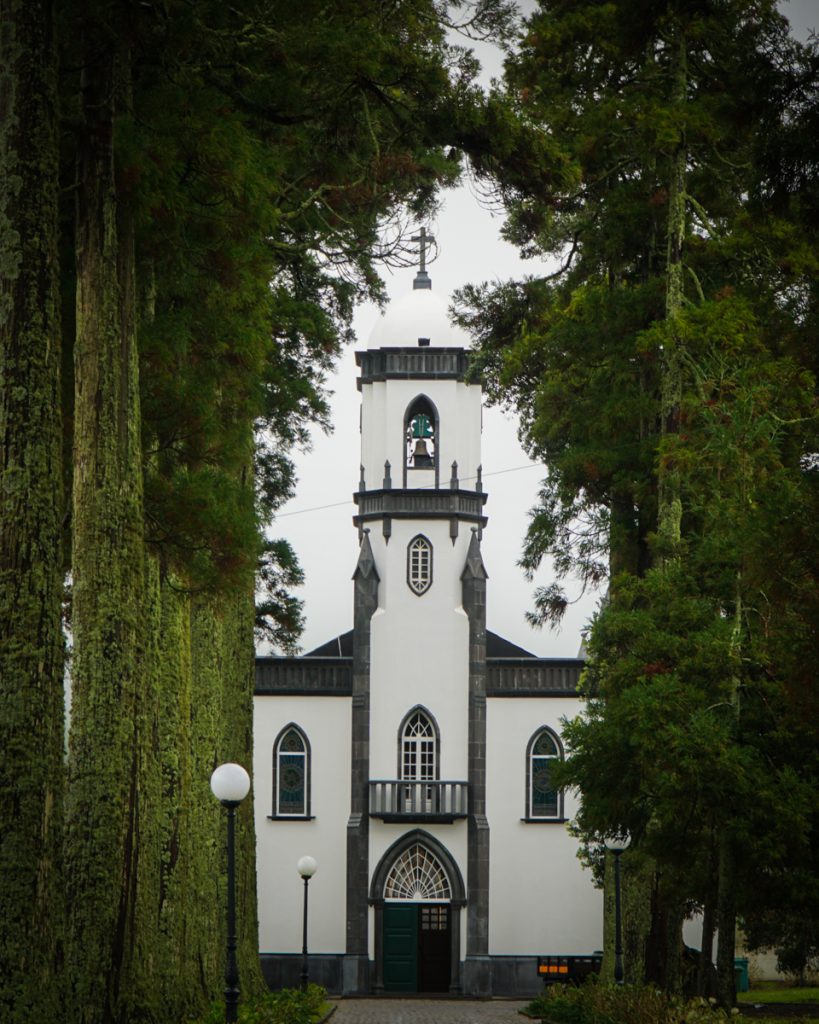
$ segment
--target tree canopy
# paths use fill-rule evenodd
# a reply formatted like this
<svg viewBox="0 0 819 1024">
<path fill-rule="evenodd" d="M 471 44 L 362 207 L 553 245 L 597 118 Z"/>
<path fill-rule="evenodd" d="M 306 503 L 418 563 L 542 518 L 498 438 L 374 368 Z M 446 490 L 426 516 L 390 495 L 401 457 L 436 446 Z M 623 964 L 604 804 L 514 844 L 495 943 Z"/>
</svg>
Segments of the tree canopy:
<svg viewBox="0 0 819 1024">
<path fill-rule="evenodd" d="M 433 208 L 437 193 L 460 175 L 460 136 L 486 137 L 489 118 L 469 52 L 446 42 L 450 25 L 475 34 L 507 32 L 511 8 L 505 2 L 289 2 L 69 2 L 3 3 L 2 268 L 0 319 L 0 441 L 1 451 L 0 670 L 4 715 L 3 764 L 0 1001 L 3 1020 L 166 1021 L 196 1014 L 219 985 L 223 939 L 218 886 L 224 886 L 219 808 L 206 787 L 213 766 L 224 759 L 252 764 L 253 624 L 286 651 L 297 642 L 302 612 L 291 591 L 301 572 L 285 539 L 266 539 L 265 528 L 293 488 L 292 448 L 305 442 L 310 422 L 327 423 L 324 376 L 349 333 L 354 302 L 382 295 L 380 267 L 406 258 L 405 227 Z M 249 802 L 239 811 L 240 959 L 244 989 L 258 988 L 253 824 Z M 71 703 L 67 762 L 63 753 L 63 583 L 70 635 Z"/>
<path fill-rule="evenodd" d="M 641 5 L 544 0 L 529 17 L 507 61 L 502 94 L 521 120 L 548 137 L 562 171 L 549 184 L 502 158 L 490 173 L 508 214 L 504 232 L 528 256 L 559 261 L 558 270 L 522 281 L 471 286 L 459 297 L 459 316 L 480 341 L 478 358 L 494 398 L 520 413 L 522 441 L 548 471 L 528 532 L 521 564 L 530 571 L 551 554 L 559 577 L 577 573 L 585 584 L 608 585 L 608 597 L 588 637 L 587 710 L 565 729 L 570 756 L 561 779 L 583 792 L 578 828 L 594 860 L 601 836 L 628 827 L 640 857 L 649 856 L 655 930 L 659 908 L 671 923 L 671 945 L 652 964 L 650 952 L 666 947 L 656 930 L 631 969 L 670 987 L 679 986 L 679 932 L 672 925 L 693 904 L 706 909 L 703 959 L 709 956 L 714 914 L 719 914 L 722 1000 L 732 1002 L 734 917 L 761 913 L 759 874 L 771 880 L 770 900 L 783 900 L 786 865 L 802 864 L 809 875 L 815 819 L 815 733 L 801 716 L 815 689 L 804 673 L 816 642 L 815 543 L 804 531 L 816 512 L 816 279 L 816 162 L 810 125 L 816 117 L 817 45 L 796 43 L 772 2 L 649 0 Z M 537 591 L 532 621 L 558 621 L 568 599 L 558 584 Z"/>
</svg>

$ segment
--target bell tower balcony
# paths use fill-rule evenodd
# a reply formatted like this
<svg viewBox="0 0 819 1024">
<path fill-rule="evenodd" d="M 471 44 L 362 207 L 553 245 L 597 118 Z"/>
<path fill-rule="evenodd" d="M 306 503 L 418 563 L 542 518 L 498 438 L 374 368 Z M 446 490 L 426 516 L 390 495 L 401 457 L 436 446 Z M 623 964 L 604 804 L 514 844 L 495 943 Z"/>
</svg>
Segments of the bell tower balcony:
<svg viewBox="0 0 819 1024">
<path fill-rule="evenodd" d="M 407 822 L 450 823 L 457 819 L 466 817 L 468 813 L 468 781 L 459 781 L 370 780 L 369 785 L 369 815 L 387 822 Z"/>
</svg>

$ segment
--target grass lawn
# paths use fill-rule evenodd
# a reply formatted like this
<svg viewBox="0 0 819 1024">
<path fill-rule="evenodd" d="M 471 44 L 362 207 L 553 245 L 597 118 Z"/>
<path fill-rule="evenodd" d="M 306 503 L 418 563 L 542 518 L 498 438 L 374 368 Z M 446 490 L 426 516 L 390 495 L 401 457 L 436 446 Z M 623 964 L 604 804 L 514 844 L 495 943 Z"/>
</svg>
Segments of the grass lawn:
<svg viewBox="0 0 819 1024">
<path fill-rule="evenodd" d="M 747 1017 L 741 1016 L 730 1018 L 740 1024 L 750 1024 L 751 1020 L 755 1024 L 816 1024 L 816 1017 L 794 1016 L 790 1016 L 786 1018 L 780 1017 L 759 1016 Z"/>
<path fill-rule="evenodd" d="M 755 987 L 744 993 L 738 993 L 738 1003 L 810 1003 L 819 1002 L 819 987 L 804 987 L 800 988 L 794 987 L 775 986 L 769 987 Z"/>
</svg>

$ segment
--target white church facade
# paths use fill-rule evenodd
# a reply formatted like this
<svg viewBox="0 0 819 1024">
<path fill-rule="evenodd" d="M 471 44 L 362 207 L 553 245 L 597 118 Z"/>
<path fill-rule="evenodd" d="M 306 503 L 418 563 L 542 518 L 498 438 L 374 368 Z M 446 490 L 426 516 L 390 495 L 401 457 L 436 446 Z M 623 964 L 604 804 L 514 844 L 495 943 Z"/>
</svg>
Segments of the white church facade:
<svg viewBox="0 0 819 1024">
<path fill-rule="evenodd" d="M 422 265 L 411 292 L 379 320 L 366 350 L 357 353 L 361 399 L 361 472 L 356 494 L 359 555 L 353 578 L 353 629 L 303 657 L 258 657 L 254 703 L 254 776 L 260 940 L 264 973 L 273 986 L 297 984 L 301 967 L 302 887 L 294 865 L 303 854 L 314 856 L 319 866 L 309 889 L 310 978 L 342 993 L 444 992 L 477 996 L 537 993 L 537 956 L 591 953 L 602 946 L 602 897 L 577 857 L 577 844 L 567 830 L 577 799 L 552 787 L 549 767 L 562 756 L 561 719 L 578 713 L 581 660 L 538 658 L 486 629 L 486 588 L 490 585 L 481 552 L 485 496 L 481 476 L 481 390 L 469 368 L 468 337 L 448 321 L 445 303 L 433 293 Z"/>
</svg>

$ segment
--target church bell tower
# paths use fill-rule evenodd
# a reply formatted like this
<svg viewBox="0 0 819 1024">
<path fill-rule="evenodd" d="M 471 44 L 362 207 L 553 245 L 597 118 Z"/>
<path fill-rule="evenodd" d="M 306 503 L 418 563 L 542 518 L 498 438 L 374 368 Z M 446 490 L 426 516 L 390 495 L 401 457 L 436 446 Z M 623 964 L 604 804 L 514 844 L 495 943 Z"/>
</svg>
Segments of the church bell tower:
<svg viewBox="0 0 819 1024">
<path fill-rule="evenodd" d="M 489 836 L 485 813 L 486 688 L 486 575 L 480 551 L 486 497 L 481 481 L 481 389 L 470 368 L 468 335 L 449 321 L 445 302 L 432 291 L 425 258 L 429 237 L 423 228 L 417 238 L 422 258 L 410 293 L 393 305 L 372 331 L 366 350 L 356 352 L 361 396 L 361 469 L 355 500 L 360 549 L 354 580 L 352 783 L 347 849 L 347 939 L 344 985 L 347 992 L 390 988 L 389 923 L 392 911 L 391 857 L 419 848 L 444 876 L 437 905 L 447 908 L 448 991 L 480 994 L 488 949 Z M 373 962 L 376 977 L 365 977 Z"/>
</svg>

